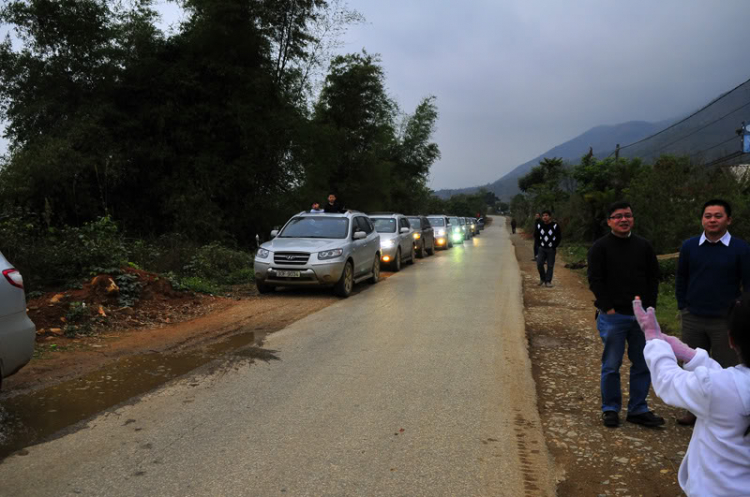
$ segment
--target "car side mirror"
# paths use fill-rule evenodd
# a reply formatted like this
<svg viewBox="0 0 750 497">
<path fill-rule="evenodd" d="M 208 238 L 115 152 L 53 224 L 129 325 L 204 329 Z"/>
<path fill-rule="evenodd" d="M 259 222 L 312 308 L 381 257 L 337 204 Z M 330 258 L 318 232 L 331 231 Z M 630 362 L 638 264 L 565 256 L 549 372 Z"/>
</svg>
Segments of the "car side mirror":
<svg viewBox="0 0 750 497">
<path fill-rule="evenodd" d="M 270 234 L 271 238 L 275 238 L 279 233 L 279 230 L 272 230 Z"/>
<path fill-rule="evenodd" d="M 366 238 L 367 235 L 366 232 L 362 231 L 355 231 L 353 235 L 353 239 L 356 240 L 362 239 Z"/>
<path fill-rule="evenodd" d="M 410 228 L 404 227 L 403 226 L 400 230 L 401 233 L 408 233 L 410 230 Z"/>
</svg>

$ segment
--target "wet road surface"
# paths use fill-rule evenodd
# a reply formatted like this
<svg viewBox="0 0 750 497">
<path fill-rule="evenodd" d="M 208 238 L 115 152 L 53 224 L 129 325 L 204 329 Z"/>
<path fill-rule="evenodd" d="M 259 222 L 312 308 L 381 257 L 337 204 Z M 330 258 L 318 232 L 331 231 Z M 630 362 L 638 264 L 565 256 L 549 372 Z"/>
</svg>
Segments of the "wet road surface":
<svg viewBox="0 0 750 497">
<path fill-rule="evenodd" d="M 519 270 L 506 232 L 499 217 L 495 225 L 462 246 L 418 262 L 370 289 L 299 321 L 267 338 L 262 348 L 249 347 L 184 376 L 159 389 L 82 423 L 69 433 L 6 458 L 0 465 L 0 495 L 553 495 L 553 482 L 538 418 L 525 341 Z M 86 386 L 93 389 L 98 382 L 92 379 Z"/>
</svg>

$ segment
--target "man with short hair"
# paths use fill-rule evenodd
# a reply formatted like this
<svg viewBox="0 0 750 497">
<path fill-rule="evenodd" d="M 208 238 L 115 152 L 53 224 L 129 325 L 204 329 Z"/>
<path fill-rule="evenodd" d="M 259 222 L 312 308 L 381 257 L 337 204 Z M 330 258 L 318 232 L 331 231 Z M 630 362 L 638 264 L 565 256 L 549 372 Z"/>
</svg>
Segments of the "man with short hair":
<svg viewBox="0 0 750 497">
<path fill-rule="evenodd" d="M 324 208 L 324 212 L 329 213 L 341 213 L 345 211 L 338 201 L 336 196 L 334 193 L 330 193 L 328 197 L 328 202 Z"/>
<path fill-rule="evenodd" d="M 315 201 L 313 203 L 312 201 L 310 212 L 313 213 L 323 213 L 326 212 L 322 209 L 321 208 L 319 202 Z"/>
<path fill-rule="evenodd" d="M 727 317 L 733 302 L 741 296 L 742 292 L 750 290 L 750 246 L 744 241 L 729 234 L 728 227 L 731 223 L 732 208 L 729 203 L 720 199 L 711 199 L 704 204 L 701 214 L 701 223 L 704 230 L 703 234 L 686 240 L 681 246 L 675 284 L 677 302 L 681 315 L 682 341 L 691 347 L 705 349 L 724 369 L 738 365 L 738 356 L 729 344 Z M 691 425 L 695 423 L 695 415 L 688 413 L 677 420 L 679 424 Z"/>
<path fill-rule="evenodd" d="M 634 315 L 632 303 L 636 296 L 640 296 L 644 307 L 657 307 L 659 266 L 654 250 L 648 241 L 632 233 L 634 222 L 632 208 L 629 203 L 622 201 L 609 206 L 607 223 L 611 232 L 595 242 L 588 252 L 588 279 L 590 288 L 594 294 L 597 311 L 597 328 L 604 346 L 601 371 L 602 419 L 605 427 L 619 427 L 619 412 L 622 406 L 620 371 L 626 344 L 630 361 L 630 389 L 626 421 L 648 427 L 656 427 L 664 424 L 664 419 L 649 411 L 646 400 L 651 382 L 650 374 L 644 358 L 645 338 Z"/>
<path fill-rule="evenodd" d="M 538 250 L 536 258 L 537 262 L 537 267 L 540 277 L 539 286 L 553 287 L 552 281 L 556 254 L 556 249 L 561 240 L 561 231 L 559 225 L 551 220 L 551 213 L 548 209 L 542 212 L 542 223 L 537 231 L 536 240 L 538 246 Z M 545 262 L 547 267 L 545 268 Z"/>
</svg>

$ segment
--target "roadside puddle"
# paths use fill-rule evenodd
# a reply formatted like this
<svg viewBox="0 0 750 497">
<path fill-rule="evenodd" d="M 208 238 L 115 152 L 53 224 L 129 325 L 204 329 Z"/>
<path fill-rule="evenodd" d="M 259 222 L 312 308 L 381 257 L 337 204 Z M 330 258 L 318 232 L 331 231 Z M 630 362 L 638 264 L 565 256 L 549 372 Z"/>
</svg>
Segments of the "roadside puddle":
<svg viewBox="0 0 750 497">
<path fill-rule="evenodd" d="M 158 353 L 122 358 L 110 365 L 93 373 L 40 390 L 3 399 L 0 403 L 0 460 L 17 451 L 40 441 L 65 428 L 136 396 L 144 394 L 167 382 L 214 360 L 226 356 L 230 361 L 234 358 L 241 360 L 253 359 L 266 360 L 274 359 L 273 351 L 260 348 L 266 336 L 265 332 L 254 331 L 236 334 L 225 340 L 192 352 L 163 354 Z"/>
</svg>

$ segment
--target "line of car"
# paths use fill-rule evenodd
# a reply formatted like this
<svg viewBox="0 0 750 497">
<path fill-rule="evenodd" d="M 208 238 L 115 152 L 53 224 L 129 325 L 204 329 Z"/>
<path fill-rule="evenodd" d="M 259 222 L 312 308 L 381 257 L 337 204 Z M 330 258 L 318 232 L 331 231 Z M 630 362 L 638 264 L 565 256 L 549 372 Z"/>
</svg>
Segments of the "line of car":
<svg viewBox="0 0 750 497">
<path fill-rule="evenodd" d="M 431 255 L 438 249 L 449 249 L 479 234 L 484 227 L 484 220 L 446 215 L 421 215 L 407 216 L 399 213 L 385 212 L 367 214 L 352 210 L 341 213 L 324 213 L 304 211 L 294 216 L 279 230 L 271 231 L 271 240 L 260 245 L 254 259 L 256 286 L 260 294 L 268 293 L 279 287 L 320 286 L 333 288 L 335 294 L 345 298 L 350 295 L 355 284 L 365 280 L 374 285 L 380 278 L 381 264 L 395 272 L 401 270 L 403 264 L 413 264 L 416 258 Z"/>
</svg>

